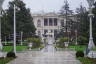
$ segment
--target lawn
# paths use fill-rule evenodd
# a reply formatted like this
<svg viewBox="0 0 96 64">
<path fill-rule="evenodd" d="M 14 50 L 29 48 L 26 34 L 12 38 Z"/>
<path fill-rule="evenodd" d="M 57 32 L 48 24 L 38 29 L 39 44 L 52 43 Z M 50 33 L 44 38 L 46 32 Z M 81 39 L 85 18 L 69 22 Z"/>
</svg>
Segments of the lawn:
<svg viewBox="0 0 96 64">
<path fill-rule="evenodd" d="M 15 58 L 0 58 L 0 64 L 5 64 L 9 62 Z"/>
<path fill-rule="evenodd" d="M 28 46 L 16 46 L 16 50 L 19 51 L 23 51 L 28 49 Z M 13 46 L 4 46 L 3 49 L 4 52 L 9 52 L 13 50 Z M 39 48 L 41 49 L 45 47 L 43 46 L 39 46 L 41 47 L 36 48 L 32 48 L 33 51 L 39 50 Z"/>
<path fill-rule="evenodd" d="M 77 59 L 79 60 L 83 63 L 81 64 L 96 64 L 96 59 L 87 58 L 83 57 L 81 57 Z"/>
<path fill-rule="evenodd" d="M 76 46 L 70 46 L 67 48 L 74 49 L 76 51 L 84 51 L 86 48 L 86 46 L 82 45 L 78 45 Z"/>
<path fill-rule="evenodd" d="M 96 47 L 92 50 L 96 51 Z"/>
<path fill-rule="evenodd" d="M 13 46 L 4 46 L 3 49 L 3 51 L 8 52 L 12 51 L 13 50 Z M 18 51 L 22 51 L 27 49 L 27 46 L 16 46 L 16 50 Z"/>
<path fill-rule="evenodd" d="M 84 45 L 79 45 L 75 46 L 70 46 L 67 48 L 75 49 L 77 51 L 85 51 L 87 47 Z M 92 50 L 96 51 L 96 47 Z"/>
<path fill-rule="evenodd" d="M 10 43 L 14 43 L 12 41 L 8 41 L 8 42 L 3 41 L 2 43 L 4 44 L 5 43 L 9 44 Z"/>
<path fill-rule="evenodd" d="M 87 48 L 86 47 L 85 45 L 69 45 L 69 47 L 68 48 L 72 50 L 79 51 L 83 51 Z M 56 48 L 60 48 L 65 49 L 65 47 L 61 48 L 63 47 L 60 47 L 56 46 Z"/>
</svg>

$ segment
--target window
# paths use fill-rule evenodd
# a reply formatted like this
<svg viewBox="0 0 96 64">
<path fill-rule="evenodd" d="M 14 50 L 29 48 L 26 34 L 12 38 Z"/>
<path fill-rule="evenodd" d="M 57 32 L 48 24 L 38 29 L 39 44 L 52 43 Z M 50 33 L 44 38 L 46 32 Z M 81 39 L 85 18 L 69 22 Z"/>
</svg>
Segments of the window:
<svg viewBox="0 0 96 64">
<path fill-rule="evenodd" d="M 51 34 L 53 31 L 54 30 L 50 30 Z"/>
<path fill-rule="evenodd" d="M 49 26 L 52 26 L 53 25 L 52 18 L 49 18 Z"/>
<path fill-rule="evenodd" d="M 57 26 L 57 18 L 54 18 L 54 26 Z"/>
<path fill-rule="evenodd" d="M 44 26 L 48 26 L 48 19 L 46 17 L 44 20 Z"/>
<path fill-rule="evenodd" d="M 64 24 L 64 20 L 61 20 L 61 25 L 63 28 Z"/>
<path fill-rule="evenodd" d="M 39 19 L 37 22 L 37 27 L 41 27 L 41 21 Z"/>
<path fill-rule="evenodd" d="M 46 28 L 44 31 L 44 33 L 45 35 L 48 31 Z"/>
<path fill-rule="evenodd" d="M 39 37 L 41 34 L 41 32 L 39 30 L 38 33 Z"/>
<path fill-rule="evenodd" d="M 58 31 L 57 30 L 56 28 L 54 31 L 54 37 L 56 37 Z"/>
</svg>

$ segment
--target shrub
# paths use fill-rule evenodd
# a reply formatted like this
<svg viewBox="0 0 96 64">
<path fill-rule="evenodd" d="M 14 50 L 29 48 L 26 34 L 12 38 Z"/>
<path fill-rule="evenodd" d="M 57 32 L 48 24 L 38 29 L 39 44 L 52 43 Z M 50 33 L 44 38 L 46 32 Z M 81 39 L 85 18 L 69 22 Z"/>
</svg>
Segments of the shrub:
<svg viewBox="0 0 96 64">
<path fill-rule="evenodd" d="M 39 47 L 41 43 L 41 39 L 39 38 L 29 38 L 27 39 L 28 43 L 32 43 L 33 47 L 32 45 L 33 48 Z"/>
<path fill-rule="evenodd" d="M 88 38 L 83 36 L 79 36 L 78 39 L 78 43 L 81 45 L 83 45 L 87 43 L 88 42 Z"/>
<path fill-rule="evenodd" d="M 84 57 L 84 52 L 82 51 L 77 51 L 76 53 L 76 57 Z"/>
<path fill-rule="evenodd" d="M 16 58 L 16 56 L 14 52 L 8 52 L 7 55 L 7 57 L 11 58 L 9 57 L 13 58 Z"/>
<path fill-rule="evenodd" d="M 63 43 L 68 41 L 69 40 L 66 36 L 65 38 L 60 38 L 60 42 L 64 42 Z"/>
<path fill-rule="evenodd" d="M 65 37 L 63 38 L 59 38 L 57 43 L 55 43 L 59 45 L 57 46 L 63 48 L 65 46 L 64 42 L 68 42 L 69 38 Z"/>
</svg>

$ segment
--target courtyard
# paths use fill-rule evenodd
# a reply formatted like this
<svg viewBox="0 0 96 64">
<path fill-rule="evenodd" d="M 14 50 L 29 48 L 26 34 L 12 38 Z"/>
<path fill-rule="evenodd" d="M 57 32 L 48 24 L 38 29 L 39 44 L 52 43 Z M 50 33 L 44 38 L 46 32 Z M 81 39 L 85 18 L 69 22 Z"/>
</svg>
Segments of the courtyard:
<svg viewBox="0 0 96 64">
<path fill-rule="evenodd" d="M 52 42 L 52 40 L 49 40 L 49 43 L 52 43 L 45 46 L 47 47 L 44 47 L 42 50 L 38 51 L 26 51 L 22 53 L 17 53 L 18 58 L 9 63 L 10 64 L 22 64 L 20 63 L 27 64 L 81 64 L 79 60 L 76 59 L 75 55 L 75 51 L 66 51 L 68 50 L 64 51 L 56 51 L 56 50 L 53 43 Z"/>
<path fill-rule="evenodd" d="M 35 0 L 0 0 L 0 64 L 96 64 L 96 22 L 96 0 L 73 0 L 75 1 L 69 0 L 45 0 L 39 0 L 41 1 Z"/>
</svg>

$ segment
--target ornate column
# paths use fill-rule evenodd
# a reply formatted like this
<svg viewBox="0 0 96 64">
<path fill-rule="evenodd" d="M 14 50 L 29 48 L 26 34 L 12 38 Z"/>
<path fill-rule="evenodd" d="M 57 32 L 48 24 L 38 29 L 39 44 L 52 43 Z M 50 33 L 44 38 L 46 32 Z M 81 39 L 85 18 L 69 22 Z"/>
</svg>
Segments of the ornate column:
<svg viewBox="0 0 96 64">
<path fill-rule="evenodd" d="M 53 30 L 52 34 L 53 33 L 52 35 L 53 39 L 55 35 L 54 34 L 54 29 L 55 27 L 54 22 L 54 18 L 52 18 L 52 25 L 53 27 L 52 32 Z"/>
<path fill-rule="evenodd" d="M 48 34 L 50 30 L 49 19 L 48 17 L 48 19 Z M 49 36 L 50 35 L 46 36 L 49 37 Z"/>
<path fill-rule="evenodd" d="M 92 18 L 93 16 L 92 11 L 92 7 L 94 3 L 94 0 L 87 0 L 87 1 L 89 5 L 89 15 L 88 15 L 90 19 L 90 27 L 89 25 L 90 29 L 89 33 L 90 31 L 89 40 L 88 49 L 90 49 L 90 50 L 95 47 L 95 45 L 93 41 L 92 30 Z"/>
</svg>

